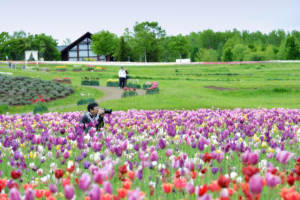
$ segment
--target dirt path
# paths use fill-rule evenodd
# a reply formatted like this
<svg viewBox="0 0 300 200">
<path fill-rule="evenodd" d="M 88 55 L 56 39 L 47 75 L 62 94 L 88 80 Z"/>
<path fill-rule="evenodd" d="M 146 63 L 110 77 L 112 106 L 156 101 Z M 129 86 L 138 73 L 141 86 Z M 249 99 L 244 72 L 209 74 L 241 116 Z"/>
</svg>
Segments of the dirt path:
<svg viewBox="0 0 300 200">
<path fill-rule="evenodd" d="M 102 101 L 109 100 L 120 99 L 122 94 L 123 94 L 123 90 L 118 87 L 114 87 L 98 86 L 82 86 L 85 87 L 95 88 L 104 92 L 105 94 L 106 95 L 102 98 L 94 100 L 98 103 Z M 57 107 L 49 108 L 49 111 L 53 111 L 57 109 L 62 109 L 73 106 L 75 106 L 78 104 L 71 104 L 69 105 Z M 139 94 L 137 95 L 144 95 L 146 94 L 146 90 L 138 89 L 135 91 Z M 34 112 L 28 112 L 26 113 L 21 113 L 18 115 L 25 115 Z"/>
</svg>

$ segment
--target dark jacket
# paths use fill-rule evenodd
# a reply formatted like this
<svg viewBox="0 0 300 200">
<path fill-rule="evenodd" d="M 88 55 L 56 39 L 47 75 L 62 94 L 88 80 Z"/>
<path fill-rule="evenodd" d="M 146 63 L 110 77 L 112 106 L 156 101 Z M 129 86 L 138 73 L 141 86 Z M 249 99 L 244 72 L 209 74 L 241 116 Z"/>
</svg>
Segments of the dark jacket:
<svg viewBox="0 0 300 200">
<path fill-rule="evenodd" d="M 83 124 L 85 125 L 89 123 L 93 123 L 95 120 L 98 121 L 98 124 L 95 126 L 97 130 L 98 130 L 104 126 L 104 121 L 102 116 L 98 113 L 94 119 L 93 120 L 93 115 L 89 112 L 88 112 L 84 114 L 81 119 L 79 123 L 79 124 Z M 84 129 L 85 131 L 89 130 L 90 126 L 89 128 L 86 128 L 84 125 Z"/>
</svg>

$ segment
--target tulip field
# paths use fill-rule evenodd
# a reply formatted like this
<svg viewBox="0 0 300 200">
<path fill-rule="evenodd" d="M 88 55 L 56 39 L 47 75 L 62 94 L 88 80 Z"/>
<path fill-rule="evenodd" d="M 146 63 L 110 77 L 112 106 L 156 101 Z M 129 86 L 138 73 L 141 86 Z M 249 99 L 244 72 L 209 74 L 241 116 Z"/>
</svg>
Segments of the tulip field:
<svg viewBox="0 0 300 200">
<path fill-rule="evenodd" d="M 299 109 L 266 109 L 262 108 L 252 109 L 243 109 L 238 108 L 231 110 L 207 109 L 183 110 L 155 110 L 149 111 L 137 110 L 117 111 L 105 116 L 105 126 L 98 131 L 94 128 L 96 124 L 87 124 L 90 128 L 89 132 L 84 132 L 79 122 L 84 112 L 76 112 L 17 115 L 4 114 L 0 116 L 0 182 L 1 200 L 65 199 L 104 200 L 126 199 L 133 200 L 149 199 L 162 200 L 166 199 L 207 200 L 215 199 L 224 200 L 230 199 L 237 200 L 275 199 L 294 200 L 300 199 L 299 187 L 300 175 L 300 160 L 297 155 L 299 148 L 298 142 L 300 131 L 299 127 L 300 113 Z"/>
</svg>

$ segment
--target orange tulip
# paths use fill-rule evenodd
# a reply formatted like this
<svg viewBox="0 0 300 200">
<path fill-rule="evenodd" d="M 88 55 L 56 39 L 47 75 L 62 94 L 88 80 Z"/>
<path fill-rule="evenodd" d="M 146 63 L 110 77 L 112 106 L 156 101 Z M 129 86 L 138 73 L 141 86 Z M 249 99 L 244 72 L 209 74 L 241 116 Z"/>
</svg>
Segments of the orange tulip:
<svg viewBox="0 0 300 200">
<path fill-rule="evenodd" d="M 113 199 L 113 195 L 109 194 L 104 194 L 106 195 L 101 196 L 101 200 L 112 200 Z"/>
<path fill-rule="evenodd" d="M 55 197 L 51 196 L 47 198 L 45 199 L 47 200 L 55 200 Z"/>
<path fill-rule="evenodd" d="M 286 198 L 289 193 L 291 193 L 295 192 L 295 185 L 294 187 L 288 188 L 282 188 L 281 192 L 279 194 L 283 199 L 287 199 Z"/>
<path fill-rule="evenodd" d="M 194 179 L 196 178 L 197 174 L 198 173 L 194 171 L 194 173 L 192 170 L 191 174 L 191 178 Z"/>
<path fill-rule="evenodd" d="M 50 190 L 45 190 L 44 193 L 46 198 L 50 197 L 52 193 L 51 192 Z"/>
<path fill-rule="evenodd" d="M 288 193 L 286 196 L 285 200 L 300 200 L 300 194 L 296 192 L 290 192 L 292 193 Z"/>
<path fill-rule="evenodd" d="M 41 189 L 41 190 L 36 189 L 35 192 L 35 197 L 39 199 L 43 197 L 44 193 L 44 190 Z"/>
<path fill-rule="evenodd" d="M 90 197 L 89 196 L 85 196 L 84 199 L 85 200 L 90 200 Z"/>
<path fill-rule="evenodd" d="M 126 189 L 129 190 L 132 183 L 129 181 L 124 181 L 123 183 L 122 181 L 123 187 L 124 188 Z"/>
<path fill-rule="evenodd" d="M 128 171 L 128 175 L 130 180 L 133 180 L 135 177 L 136 173 L 132 171 Z"/>
<path fill-rule="evenodd" d="M 163 187 L 164 192 L 168 194 L 169 193 L 171 192 L 173 185 L 174 184 L 168 183 L 163 183 L 162 187 Z"/>
<path fill-rule="evenodd" d="M 175 178 L 173 181 L 174 184 L 177 189 L 183 189 L 186 185 L 186 179 Z"/>
<path fill-rule="evenodd" d="M 119 189 L 117 189 L 118 197 L 123 198 L 125 198 L 127 196 L 128 190 L 123 188 Z"/>
</svg>

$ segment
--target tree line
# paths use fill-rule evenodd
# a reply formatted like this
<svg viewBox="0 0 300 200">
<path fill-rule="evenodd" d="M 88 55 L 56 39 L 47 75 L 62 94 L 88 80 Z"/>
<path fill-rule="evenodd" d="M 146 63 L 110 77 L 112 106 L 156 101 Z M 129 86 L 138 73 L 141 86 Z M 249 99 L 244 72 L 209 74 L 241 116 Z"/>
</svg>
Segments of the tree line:
<svg viewBox="0 0 300 200">
<path fill-rule="evenodd" d="M 182 58 L 188 58 L 195 62 L 238 61 L 256 61 L 279 60 L 293 60 L 300 59 L 300 32 L 295 30 L 291 32 L 286 32 L 282 29 L 274 30 L 268 34 L 264 34 L 259 31 L 251 32 L 245 30 L 241 31 L 234 29 L 232 31 L 228 30 L 224 32 L 215 32 L 209 29 L 197 32 L 192 32 L 188 35 L 184 36 L 180 34 L 175 36 L 168 36 L 163 28 L 156 22 L 144 22 L 140 23 L 136 22 L 132 30 L 126 28 L 122 36 L 118 37 L 116 34 L 103 30 L 92 35 L 92 40 L 91 49 L 96 54 L 112 55 L 116 61 L 152 62 L 173 62 L 177 59 Z M 39 50 L 39 57 L 44 57 L 45 60 L 60 60 L 60 52 L 56 49 L 57 41 L 50 36 L 44 34 L 36 35 L 27 34 L 21 31 L 10 35 L 3 31 L 0 35 L 0 59 L 5 59 L 6 56 L 14 60 L 20 60 L 24 59 L 24 50 Z M 68 44 L 71 42 L 68 38 L 64 43 Z"/>
<path fill-rule="evenodd" d="M 10 60 L 25 60 L 25 50 L 37 50 L 39 53 L 39 57 L 43 57 L 45 61 L 46 60 L 52 61 L 53 60 L 61 60 L 61 54 L 56 47 L 58 44 L 57 40 L 43 33 L 34 35 L 29 33 L 27 34 L 23 30 L 19 31 L 16 31 L 11 35 L 7 32 L 0 33 L 0 60 L 6 60 L 7 57 Z"/>
</svg>

